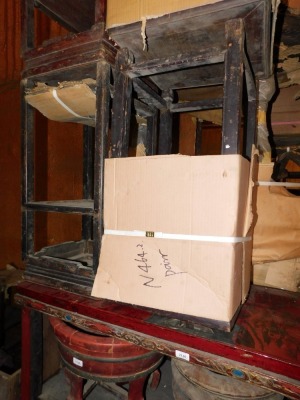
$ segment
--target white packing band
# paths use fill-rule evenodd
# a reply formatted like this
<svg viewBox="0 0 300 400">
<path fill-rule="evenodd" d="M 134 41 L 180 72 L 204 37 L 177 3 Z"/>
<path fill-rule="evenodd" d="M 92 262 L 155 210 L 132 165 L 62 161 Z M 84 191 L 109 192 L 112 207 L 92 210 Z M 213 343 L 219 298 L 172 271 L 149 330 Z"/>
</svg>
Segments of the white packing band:
<svg viewBox="0 0 300 400">
<path fill-rule="evenodd" d="M 300 188 L 300 182 L 284 182 L 266 181 L 257 181 L 256 184 L 258 186 L 268 186 L 283 187 L 287 187 Z"/>
<path fill-rule="evenodd" d="M 54 89 L 52 90 L 52 94 L 54 98 L 63 108 L 76 117 L 82 119 L 88 119 L 90 120 L 94 118 L 86 117 L 82 116 L 78 114 L 75 112 L 70 108 L 58 97 L 57 91 L 58 90 Z"/>
<path fill-rule="evenodd" d="M 166 239 L 184 240 L 195 241 L 209 242 L 226 243 L 234 243 L 247 242 L 253 239 L 249 236 L 245 237 L 237 237 L 215 236 L 204 236 L 200 235 L 180 234 L 175 234 L 159 232 L 140 231 L 136 230 L 130 231 L 105 229 L 103 234 L 109 235 L 139 237 L 150 237 Z"/>
</svg>

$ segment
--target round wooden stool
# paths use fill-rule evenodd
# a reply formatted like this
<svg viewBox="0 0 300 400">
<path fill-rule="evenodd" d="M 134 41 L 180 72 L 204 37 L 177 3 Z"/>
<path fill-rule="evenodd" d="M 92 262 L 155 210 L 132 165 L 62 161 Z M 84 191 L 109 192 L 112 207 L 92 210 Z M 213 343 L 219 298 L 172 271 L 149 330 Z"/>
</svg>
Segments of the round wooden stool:
<svg viewBox="0 0 300 400">
<path fill-rule="evenodd" d="M 179 360 L 174 359 L 172 360 L 173 390 L 174 400 L 223 400 L 227 399 L 252 400 L 282 400 L 283 396 L 275 393 L 263 388 L 250 384 L 246 382 L 216 373 L 204 367 L 187 363 Z"/>
<path fill-rule="evenodd" d="M 58 341 L 60 353 L 65 370 L 66 377 L 70 384 L 70 393 L 67 400 L 82 400 L 85 380 L 90 380 L 104 382 L 129 383 L 128 400 L 144 400 L 144 387 L 149 375 L 153 373 L 151 387 L 154 388 L 158 385 L 160 374 L 158 368 L 164 356 L 156 352 L 150 351 L 131 343 L 115 338 L 97 335 L 93 333 L 82 331 L 78 328 L 70 325 L 57 318 L 50 317 L 49 320 Z"/>
</svg>

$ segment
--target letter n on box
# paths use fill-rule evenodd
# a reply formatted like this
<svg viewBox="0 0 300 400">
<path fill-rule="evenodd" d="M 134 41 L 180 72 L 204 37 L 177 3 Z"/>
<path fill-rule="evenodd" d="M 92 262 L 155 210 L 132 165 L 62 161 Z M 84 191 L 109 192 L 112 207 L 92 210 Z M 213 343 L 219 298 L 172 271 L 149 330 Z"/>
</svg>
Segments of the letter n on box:
<svg viewBox="0 0 300 400">
<path fill-rule="evenodd" d="M 250 163 L 240 155 L 208 156 L 194 157 L 178 155 L 169 155 L 105 160 L 104 215 L 105 232 L 110 232 L 103 236 L 99 266 L 92 293 L 93 296 L 218 321 L 230 322 L 243 300 L 245 292 L 249 287 L 249 273 L 250 261 L 245 262 L 245 247 L 252 243 L 243 240 L 247 232 L 249 179 Z"/>
</svg>

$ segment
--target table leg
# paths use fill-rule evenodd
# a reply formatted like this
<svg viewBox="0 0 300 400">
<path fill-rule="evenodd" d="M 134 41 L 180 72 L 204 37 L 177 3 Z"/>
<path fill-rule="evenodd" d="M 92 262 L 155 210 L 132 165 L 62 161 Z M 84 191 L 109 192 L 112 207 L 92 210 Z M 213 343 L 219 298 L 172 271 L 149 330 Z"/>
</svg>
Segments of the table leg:
<svg viewBox="0 0 300 400">
<path fill-rule="evenodd" d="M 146 376 L 143 377 L 132 381 L 131 381 L 129 385 L 128 398 L 128 400 L 144 400 L 144 389 L 145 383 L 148 377 Z"/>
<path fill-rule="evenodd" d="M 78 375 L 74 374 L 66 368 L 64 368 L 64 372 L 66 377 L 67 382 L 70 384 L 70 391 L 67 400 L 82 400 L 83 398 L 84 379 Z"/>
<path fill-rule="evenodd" d="M 42 389 L 43 357 L 43 343 L 42 320 L 42 314 L 27 307 L 23 307 L 22 312 L 22 354 L 21 377 L 21 400 L 36 400 L 41 393 Z"/>
</svg>

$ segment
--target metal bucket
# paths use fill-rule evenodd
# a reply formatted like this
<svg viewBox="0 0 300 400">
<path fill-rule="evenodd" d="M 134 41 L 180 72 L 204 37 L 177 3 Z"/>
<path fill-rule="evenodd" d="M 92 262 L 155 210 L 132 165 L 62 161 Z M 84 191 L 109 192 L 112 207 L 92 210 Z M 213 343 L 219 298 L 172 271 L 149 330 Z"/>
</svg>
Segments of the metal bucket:
<svg viewBox="0 0 300 400">
<path fill-rule="evenodd" d="M 64 366 L 74 373 L 84 378 L 95 380 L 122 382 L 129 382 L 148 375 L 158 368 L 164 356 L 156 352 L 150 351 L 131 343 L 115 338 L 105 336 L 101 336 L 81 331 L 77 327 L 71 326 L 57 318 L 50 317 L 49 320 L 52 327 L 57 338 L 60 352 Z"/>
<path fill-rule="evenodd" d="M 252 399 L 261 400 L 281 400 L 285 397 L 263 388 L 226 376 L 214 372 L 204 367 L 187 363 L 174 359 L 172 361 L 173 387 L 173 393 L 175 400 L 226 400 L 231 399 L 248 400 Z"/>
</svg>

